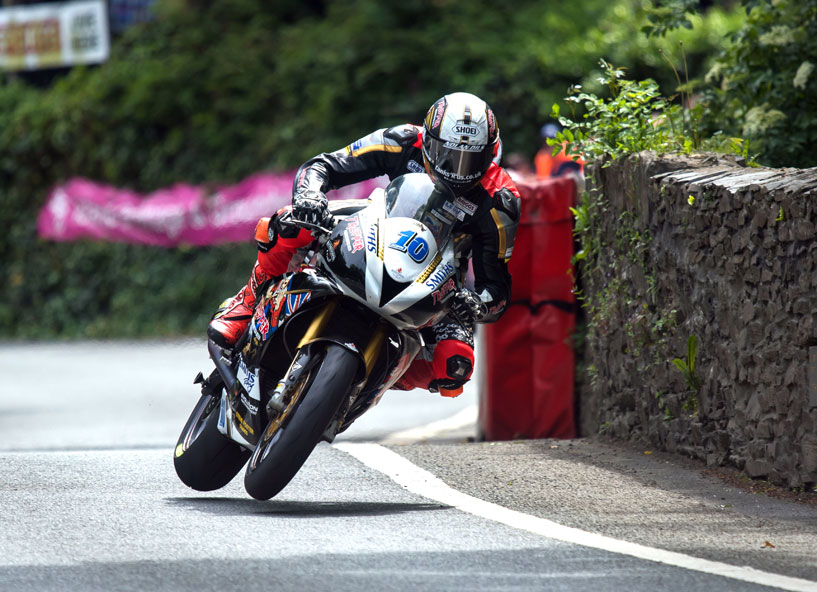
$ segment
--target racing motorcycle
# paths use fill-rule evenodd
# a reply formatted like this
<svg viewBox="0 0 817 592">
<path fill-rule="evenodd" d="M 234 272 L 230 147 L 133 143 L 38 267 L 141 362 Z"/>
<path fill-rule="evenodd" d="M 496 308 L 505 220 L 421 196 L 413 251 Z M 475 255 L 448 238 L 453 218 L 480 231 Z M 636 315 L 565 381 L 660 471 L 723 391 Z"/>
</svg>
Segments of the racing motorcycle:
<svg viewBox="0 0 817 592">
<path fill-rule="evenodd" d="M 383 396 L 402 376 L 423 346 L 421 330 L 441 320 L 464 280 L 460 240 L 455 241 L 453 226 L 462 217 L 452 195 L 422 172 L 397 177 L 384 189 L 376 189 L 367 200 L 355 200 L 348 209 L 335 211 L 334 229 L 328 230 L 293 221 L 321 236 L 307 266 L 260 287 L 252 320 L 232 351 L 223 350 L 210 340 L 208 346 L 215 368 L 207 379 L 200 372 L 196 379 L 202 394 L 181 433 L 174 452 L 175 470 L 182 481 L 195 490 L 210 491 L 226 486 L 246 463 L 244 484 L 249 495 L 263 501 L 275 496 L 291 481 L 321 439 L 330 442 Z"/>
</svg>

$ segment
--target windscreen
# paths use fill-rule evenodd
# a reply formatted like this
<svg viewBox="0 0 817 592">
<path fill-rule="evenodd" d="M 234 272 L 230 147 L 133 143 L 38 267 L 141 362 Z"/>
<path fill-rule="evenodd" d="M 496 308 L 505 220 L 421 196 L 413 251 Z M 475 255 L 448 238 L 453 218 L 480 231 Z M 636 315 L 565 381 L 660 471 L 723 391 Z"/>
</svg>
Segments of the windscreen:
<svg viewBox="0 0 817 592">
<path fill-rule="evenodd" d="M 433 234 L 439 249 L 448 238 L 456 221 L 456 217 L 450 213 L 454 196 L 444 185 L 433 183 L 429 176 L 423 173 L 411 173 L 394 179 L 385 190 L 386 196 L 386 213 L 389 218 L 402 217 L 415 219 L 428 227 Z"/>
</svg>

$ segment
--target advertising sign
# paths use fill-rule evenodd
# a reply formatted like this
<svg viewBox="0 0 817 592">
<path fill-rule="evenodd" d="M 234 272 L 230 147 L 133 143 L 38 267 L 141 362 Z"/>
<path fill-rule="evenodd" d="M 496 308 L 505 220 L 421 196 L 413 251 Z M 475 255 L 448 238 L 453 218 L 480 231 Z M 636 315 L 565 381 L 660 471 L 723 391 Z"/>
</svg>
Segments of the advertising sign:
<svg viewBox="0 0 817 592">
<path fill-rule="evenodd" d="M 110 47 L 107 7 L 105 0 L 83 0 L 74 2 L 12 6 L 0 8 L 0 68 L 7 70 L 33 70 L 103 62 L 108 58 Z"/>
<path fill-rule="evenodd" d="M 291 194 L 295 171 L 285 173 L 257 173 L 234 185 L 214 187 L 179 184 L 145 195 L 80 178 L 72 179 L 52 190 L 38 217 L 38 233 L 41 238 L 56 241 L 88 239 L 172 247 L 184 244 L 201 245 L 251 241 L 259 218 L 272 215 L 280 208 L 291 203 Z M 329 192 L 329 199 L 352 199 L 368 197 L 375 188 L 384 186 L 388 180 L 384 176 Z"/>
</svg>

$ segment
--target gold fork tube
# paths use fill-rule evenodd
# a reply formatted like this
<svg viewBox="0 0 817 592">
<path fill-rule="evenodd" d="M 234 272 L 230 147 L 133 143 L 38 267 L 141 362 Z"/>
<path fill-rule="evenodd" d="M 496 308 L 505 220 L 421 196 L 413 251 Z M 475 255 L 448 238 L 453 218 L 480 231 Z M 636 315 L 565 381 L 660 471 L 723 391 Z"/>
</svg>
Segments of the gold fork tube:
<svg viewBox="0 0 817 592">
<path fill-rule="evenodd" d="M 315 338 L 324 328 L 334 312 L 337 306 L 337 300 L 332 300 L 318 313 L 301 339 L 298 345 L 298 349 L 306 345 L 315 339 Z"/>
<path fill-rule="evenodd" d="M 369 376 L 377 360 L 384 341 L 386 337 L 386 333 L 382 325 L 378 325 L 375 330 L 369 343 L 363 355 L 366 368 L 366 375 Z"/>
</svg>

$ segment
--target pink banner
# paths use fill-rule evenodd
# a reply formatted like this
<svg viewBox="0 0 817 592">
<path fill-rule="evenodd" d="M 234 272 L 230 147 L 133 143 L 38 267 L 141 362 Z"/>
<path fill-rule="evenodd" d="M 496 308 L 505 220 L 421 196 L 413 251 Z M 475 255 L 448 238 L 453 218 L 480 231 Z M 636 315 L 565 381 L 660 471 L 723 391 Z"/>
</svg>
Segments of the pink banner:
<svg viewBox="0 0 817 592">
<path fill-rule="evenodd" d="M 290 204 L 294 173 L 262 173 L 254 175 L 235 185 L 212 188 L 180 184 L 145 195 L 76 178 L 53 189 L 38 217 L 38 233 L 41 238 L 57 241 L 68 241 L 80 239 L 94 239 L 172 247 L 182 244 L 203 245 L 252 240 L 256 223 L 262 216 L 271 216 L 281 207 Z M 384 187 L 387 181 L 382 177 L 329 192 L 329 199 L 366 198 L 375 187 Z"/>
</svg>

